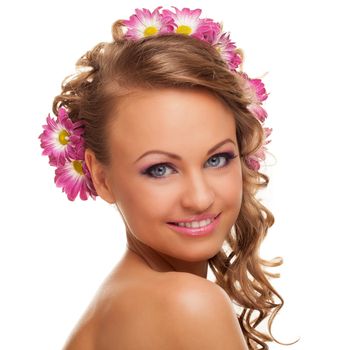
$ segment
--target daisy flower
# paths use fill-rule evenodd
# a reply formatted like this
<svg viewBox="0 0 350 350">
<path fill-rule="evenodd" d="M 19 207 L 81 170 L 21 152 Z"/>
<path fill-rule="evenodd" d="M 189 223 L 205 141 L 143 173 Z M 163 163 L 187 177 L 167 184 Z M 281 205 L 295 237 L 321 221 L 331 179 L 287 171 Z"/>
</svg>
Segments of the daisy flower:
<svg viewBox="0 0 350 350">
<path fill-rule="evenodd" d="M 79 142 L 74 149 L 70 149 L 69 153 L 70 159 L 67 159 L 64 165 L 60 165 L 56 168 L 54 181 L 57 187 L 62 188 L 62 192 L 66 193 L 69 200 L 73 202 L 79 193 L 81 200 L 87 200 L 89 195 L 95 200 L 97 194 L 94 188 L 91 178 L 90 174 L 84 160 L 84 149 L 83 142 Z"/>
<path fill-rule="evenodd" d="M 41 126 L 45 129 L 39 136 L 43 150 L 42 155 L 49 155 L 49 164 L 53 166 L 64 165 L 69 151 L 73 148 L 76 143 L 80 141 L 83 130 L 80 126 L 82 125 L 82 121 L 80 121 L 73 123 L 65 109 L 61 107 L 58 111 L 58 116 L 55 121 L 49 114 L 46 120 L 48 124 Z"/>
<path fill-rule="evenodd" d="M 165 9 L 162 12 L 163 17 L 170 20 L 171 19 L 175 23 L 176 27 L 174 32 L 177 33 L 193 36 L 199 38 L 197 39 L 202 39 L 204 32 L 208 31 L 208 27 L 212 22 L 211 20 L 199 19 L 199 17 L 202 11 L 201 9 L 190 10 L 189 8 L 184 8 L 180 11 L 179 9 L 174 6 L 170 6 L 175 9 L 175 14 L 169 10 Z"/>
<path fill-rule="evenodd" d="M 136 14 L 130 16 L 129 20 L 123 20 L 123 24 L 127 27 L 127 31 L 124 36 L 125 38 L 134 39 L 138 39 L 152 35 L 165 33 L 173 31 L 174 24 L 172 18 L 162 16 L 159 11 L 163 6 L 158 6 L 152 13 L 147 9 L 143 8 L 142 10 L 138 9 L 134 9 Z"/>
<path fill-rule="evenodd" d="M 229 65 L 231 69 L 235 69 L 241 62 L 241 58 L 235 51 L 236 46 L 230 40 L 228 33 L 222 33 L 222 26 L 218 23 L 209 18 L 201 19 L 199 17 L 201 13 L 201 9 L 191 10 L 188 8 L 184 8 L 180 11 L 176 6 L 171 6 L 175 9 L 175 13 L 165 9 L 162 13 L 163 15 L 172 19 L 176 26 L 175 33 L 179 33 L 189 35 L 197 38 L 197 39 L 206 41 L 215 47 L 222 57 Z"/>
</svg>

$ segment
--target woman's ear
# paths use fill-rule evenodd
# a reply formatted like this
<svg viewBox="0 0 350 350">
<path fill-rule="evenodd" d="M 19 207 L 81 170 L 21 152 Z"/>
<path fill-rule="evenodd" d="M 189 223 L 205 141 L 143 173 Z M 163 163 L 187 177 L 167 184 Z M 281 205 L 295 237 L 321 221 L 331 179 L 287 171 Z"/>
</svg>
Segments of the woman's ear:
<svg viewBox="0 0 350 350">
<path fill-rule="evenodd" d="M 96 158 L 94 153 L 91 149 L 87 148 L 85 151 L 85 162 L 90 172 L 93 184 L 98 195 L 107 202 L 111 204 L 115 203 L 115 200 L 111 185 L 109 181 L 107 170 L 105 168 Z"/>
</svg>

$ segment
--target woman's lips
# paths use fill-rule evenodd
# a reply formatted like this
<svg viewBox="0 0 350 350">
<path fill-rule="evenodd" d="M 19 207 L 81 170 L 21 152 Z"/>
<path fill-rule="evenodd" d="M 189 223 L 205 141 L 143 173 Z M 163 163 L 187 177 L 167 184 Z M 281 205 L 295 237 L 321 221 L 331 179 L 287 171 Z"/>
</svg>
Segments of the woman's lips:
<svg viewBox="0 0 350 350">
<path fill-rule="evenodd" d="M 167 223 L 171 229 L 182 234 L 189 236 L 204 236 L 208 235 L 213 232 L 217 225 L 218 225 L 220 219 L 220 215 L 219 213 L 212 222 L 207 225 L 203 227 L 192 228 L 192 227 L 181 226 L 171 223 Z"/>
<path fill-rule="evenodd" d="M 169 222 L 168 223 L 176 224 L 181 222 L 183 223 L 190 222 L 188 223 L 195 221 L 200 221 L 204 220 L 211 219 L 211 220 L 217 218 L 220 214 L 220 213 L 218 214 L 204 214 L 190 217 L 190 218 L 183 219 Z"/>
</svg>

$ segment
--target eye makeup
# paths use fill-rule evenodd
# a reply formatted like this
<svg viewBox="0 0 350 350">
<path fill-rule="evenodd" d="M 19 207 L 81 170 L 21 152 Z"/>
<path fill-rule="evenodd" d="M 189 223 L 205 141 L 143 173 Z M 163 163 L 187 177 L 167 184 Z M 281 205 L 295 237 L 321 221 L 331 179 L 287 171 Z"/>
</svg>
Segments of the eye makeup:
<svg viewBox="0 0 350 350">
<path fill-rule="evenodd" d="M 142 171 L 141 169 L 141 174 L 149 177 L 157 179 L 165 178 L 168 176 L 155 176 L 154 173 L 156 169 L 163 168 L 169 168 L 174 170 L 174 166 L 167 162 L 160 162 L 162 163 L 157 163 L 150 166 L 145 167 Z M 219 168 L 217 169 L 223 168 L 229 165 L 232 160 L 238 156 L 231 151 L 227 152 L 222 152 L 215 154 L 208 159 L 219 158 L 224 158 L 225 160 L 225 164 L 217 167 L 215 166 L 212 168 Z"/>
</svg>

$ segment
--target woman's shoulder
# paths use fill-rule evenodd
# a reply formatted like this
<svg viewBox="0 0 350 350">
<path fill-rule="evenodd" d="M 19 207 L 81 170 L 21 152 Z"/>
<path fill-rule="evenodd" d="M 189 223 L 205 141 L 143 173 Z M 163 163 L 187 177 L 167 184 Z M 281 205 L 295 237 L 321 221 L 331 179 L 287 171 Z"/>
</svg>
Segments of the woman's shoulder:
<svg viewBox="0 0 350 350">
<path fill-rule="evenodd" d="M 169 335 L 173 332 L 177 322 L 181 322 L 181 318 L 186 317 L 186 313 L 192 310 L 202 310 L 210 304 L 215 305 L 220 298 L 228 308 L 230 302 L 227 295 L 219 286 L 207 279 L 186 272 L 168 272 L 151 274 L 121 285 L 115 293 L 112 298 L 106 299 L 101 309 L 101 315 L 96 336 L 97 349 L 112 350 L 135 348 L 144 349 L 158 349 L 169 348 Z"/>
<path fill-rule="evenodd" d="M 221 299 L 228 307 L 229 301 L 228 296 L 219 286 L 207 279 L 188 273 L 187 272 L 145 272 L 141 274 L 122 274 L 118 274 L 103 284 L 67 342 L 63 350 L 116 350 L 120 349 L 124 350 L 138 348 L 143 350 L 169 348 L 168 339 L 177 323 L 188 316 L 186 312 L 195 312 L 204 308 L 209 310 L 208 305 L 215 306 Z"/>
<path fill-rule="evenodd" d="M 185 272 L 173 272 L 151 273 L 131 279 L 127 281 L 117 282 L 115 288 L 108 287 L 103 293 L 103 297 L 100 302 L 101 318 L 110 321 L 127 324 L 129 322 L 135 323 L 135 313 L 137 313 L 140 317 L 142 313 L 146 314 L 150 322 L 152 316 L 157 317 L 157 311 L 161 311 L 165 307 L 170 307 L 176 303 L 194 296 L 207 295 L 213 293 L 224 293 L 218 285 L 204 278 Z"/>
<path fill-rule="evenodd" d="M 154 311 L 158 305 L 171 307 L 174 303 L 194 297 L 197 301 L 200 296 L 208 296 L 219 295 L 229 301 L 228 296 L 221 287 L 209 280 L 190 273 L 173 271 L 174 272 L 166 272 L 151 274 L 126 284 L 122 287 L 120 287 L 113 298 L 115 305 L 118 310 L 122 309 L 129 315 L 130 308 L 150 308 Z"/>
</svg>

